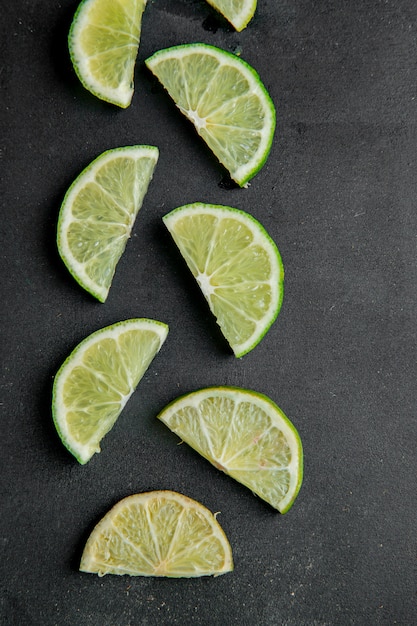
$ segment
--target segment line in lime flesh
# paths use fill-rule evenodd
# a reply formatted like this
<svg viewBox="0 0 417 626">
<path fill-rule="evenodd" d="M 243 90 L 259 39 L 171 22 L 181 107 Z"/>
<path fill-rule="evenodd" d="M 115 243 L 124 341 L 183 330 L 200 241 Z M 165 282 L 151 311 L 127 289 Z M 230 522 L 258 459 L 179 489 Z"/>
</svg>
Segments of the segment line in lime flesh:
<svg viewBox="0 0 417 626">
<path fill-rule="evenodd" d="M 163 409 L 157 417 L 184 441 L 216 467 L 247 487 L 281 513 L 285 513 L 291 508 L 301 487 L 303 475 L 303 453 L 301 439 L 295 427 L 278 406 L 269 397 L 254 391 L 233 387 L 213 387 L 192 392 L 176 399 Z"/>
<path fill-rule="evenodd" d="M 163 217 L 163 221 L 201 289 L 223 333 L 236 357 L 241 357 L 258 345 L 276 319 L 282 304 L 284 289 L 284 268 L 277 246 L 261 224 L 249 214 L 236 208 L 202 203 L 195 203 L 177 208 Z"/>
<path fill-rule="evenodd" d="M 257 6 L 257 0 L 206 0 L 210 5 L 224 16 L 226 20 L 228 20 L 238 32 L 242 31 L 248 24 L 253 17 Z"/>
<path fill-rule="evenodd" d="M 57 244 L 60 255 L 71 274 L 82 287 L 101 302 L 106 300 L 118 262 L 124 251 L 138 213 L 144 201 L 159 155 L 158 147 L 137 145 L 112 149 L 103 153 L 88 165 L 75 180 L 67 191 L 60 209 L 57 231 Z"/>
<path fill-rule="evenodd" d="M 137 576 L 194 577 L 223 574 L 233 570 L 233 561 L 231 548 L 227 538 L 216 518 L 205 506 L 190 498 L 176 492 L 162 490 L 129 496 L 118 502 L 102 519 L 93 530 L 84 548 L 79 571 L 101 575 L 109 574 Z"/>
<path fill-rule="evenodd" d="M 130 105 L 134 91 L 134 70 L 140 41 L 142 17 L 147 0 L 83 0 L 78 7 L 72 22 L 68 38 L 69 53 L 76 73 L 85 88 L 97 97 L 122 108 L 126 108 Z"/>
<path fill-rule="evenodd" d="M 179 109 L 194 125 L 197 131 L 220 162 L 228 171 L 232 179 L 242 187 L 247 186 L 248 182 L 262 167 L 266 161 L 272 145 L 276 122 L 275 107 L 257 72 L 242 59 L 229 52 L 207 44 L 196 43 L 177 46 L 158 51 L 145 61 L 147 66 L 163 85 Z"/>
<path fill-rule="evenodd" d="M 52 399 L 52 413 L 55 426 L 63 444 L 81 464 L 87 463 L 95 453 L 100 452 L 100 441 L 110 431 L 153 359 L 159 351 L 167 336 L 168 326 L 161 322 L 143 318 L 137 318 L 116 323 L 96 331 L 83 340 L 71 353 L 60 368 L 54 379 Z"/>
</svg>

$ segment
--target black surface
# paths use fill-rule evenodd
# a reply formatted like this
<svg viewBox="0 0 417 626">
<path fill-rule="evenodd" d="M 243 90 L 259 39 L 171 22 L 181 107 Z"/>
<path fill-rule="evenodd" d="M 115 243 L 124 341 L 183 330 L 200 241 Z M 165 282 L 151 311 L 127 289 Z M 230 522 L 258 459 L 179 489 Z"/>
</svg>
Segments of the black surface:
<svg viewBox="0 0 417 626">
<path fill-rule="evenodd" d="M 343 624 L 414 624 L 416 619 L 416 293 L 417 9 L 415 0 L 260 0 L 255 19 L 241 35 L 234 32 L 201 0 L 154 0 L 146 9 L 136 75 L 136 91 L 131 107 L 123 112 L 94 98 L 79 85 L 68 58 L 66 36 L 77 1 L 15 0 L 2 5 L 0 56 L 1 106 L 1 325 L 2 329 L 1 418 L 0 616 L 2 625 L 117 626 L 165 624 L 325 626 Z M 286 270 L 286 291 L 281 315 L 261 344 L 241 361 L 231 356 L 204 302 L 160 221 L 170 209 L 194 200 L 226 204 L 249 211 L 262 222 L 280 247 Z M 154 419 L 157 413 L 178 394 L 212 384 L 231 384 L 256 389 L 274 398 L 299 429 L 305 449 L 305 480 L 293 509 L 283 517 L 204 461 Z M 240 52 L 258 71 L 277 106 L 278 127 L 269 160 L 247 190 L 228 189 L 221 168 L 142 65 L 145 58 L 161 47 L 198 40 Z M 175 489 L 197 499 L 216 512 L 233 546 L 235 572 L 215 579 L 179 580 L 92 576 L 78 573 L 79 556 L 90 530 L 115 501 L 131 493 L 160 488 Z M 64 191 L 81 169 L 106 148 L 146 142 L 160 147 L 160 162 L 105 305 L 96 302 L 73 281 L 57 255 L 55 238 L 57 216 Z M 54 431 L 50 411 L 51 385 L 56 370 L 72 348 L 89 333 L 105 325 L 137 315 L 166 321 L 171 328 L 167 341 L 103 445 L 103 451 L 82 468 L 66 451 Z"/>
</svg>

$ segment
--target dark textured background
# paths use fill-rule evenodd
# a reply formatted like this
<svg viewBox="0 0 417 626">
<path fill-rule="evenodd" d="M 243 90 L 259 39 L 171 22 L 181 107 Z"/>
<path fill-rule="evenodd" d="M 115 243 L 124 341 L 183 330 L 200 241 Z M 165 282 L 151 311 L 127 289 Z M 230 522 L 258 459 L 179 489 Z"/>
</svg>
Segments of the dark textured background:
<svg viewBox="0 0 417 626">
<path fill-rule="evenodd" d="M 164 624 L 326 626 L 350 624 L 412 625 L 416 619 L 416 360 L 417 228 L 416 205 L 417 7 L 414 0 L 260 0 L 255 19 L 241 35 L 232 31 L 203 0 L 153 0 L 145 11 L 136 75 L 136 91 L 131 107 L 123 112 L 94 98 L 79 85 L 67 56 L 66 35 L 78 1 L 15 0 L 2 3 L 0 54 L 1 108 L 1 408 L 0 623 L 6 626 L 116 626 Z M 249 211 L 264 224 L 280 248 L 286 270 L 286 292 L 280 317 L 260 345 L 240 361 L 231 356 L 198 290 L 160 221 L 171 208 L 196 200 L 231 205 Z M 276 105 L 278 124 L 270 159 L 247 190 L 223 188 L 224 172 L 144 67 L 143 60 L 161 47 L 199 40 L 236 51 L 258 70 Z M 284 517 L 206 463 L 154 418 L 177 394 L 214 384 L 233 384 L 261 391 L 276 401 L 299 429 L 305 449 L 305 480 L 297 501 Z M 82 546 L 95 523 L 119 499 L 131 493 L 169 487 L 196 498 L 215 511 L 233 546 L 235 572 L 215 579 L 179 580 L 91 576 L 77 572 Z M 51 386 L 56 370 L 72 348 L 89 333 L 105 325 L 133 316 L 153 317 L 171 325 L 168 339 L 102 447 L 104 451 L 83 468 L 65 451 L 53 428 L 50 411 Z M 117 270 L 107 303 L 94 302 L 73 280 L 58 257 L 55 241 L 57 215 L 65 190 L 82 168 L 105 149 L 145 142 L 160 147 L 160 160 L 131 239 Z"/>
</svg>

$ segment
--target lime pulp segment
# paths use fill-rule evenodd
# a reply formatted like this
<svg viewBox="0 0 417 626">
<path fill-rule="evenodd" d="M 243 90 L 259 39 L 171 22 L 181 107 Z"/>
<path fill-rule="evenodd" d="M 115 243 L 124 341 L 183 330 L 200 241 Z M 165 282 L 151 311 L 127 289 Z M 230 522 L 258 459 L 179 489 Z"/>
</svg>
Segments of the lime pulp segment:
<svg viewBox="0 0 417 626">
<path fill-rule="evenodd" d="M 156 491 L 129 496 L 117 503 L 95 527 L 87 542 L 81 559 L 80 570 L 89 573 L 95 573 L 101 576 L 108 574 L 140 576 L 193 577 L 222 574 L 234 570 L 231 548 L 226 536 L 213 514 L 201 504 L 181 494 L 170 491 Z"/>
<path fill-rule="evenodd" d="M 247 487 L 281 513 L 287 512 L 291 507 L 300 489 L 303 475 L 303 454 L 301 440 L 295 427 L 274 402 L 262 394 L 253 391 L 231 387 L 214 387 L 196 391 L 176 399 L 159 414 L 158 418 L 183 440 L 216 467 Z"/>
<path fill-rule="evenodd" d="M 88 462 L 94 453 L 100 452 L 100 441 L 111 429 L 153 359 L 160 349 L 166 338 L 168 331 L 167 325 L 157 321 L 137 318 L 120 322 L 96 331 L 81 342 L 66 359 L 55 377 L 53 388 L 52 412 L 55 425 L 62 442 L 81 464 Z"/>
<path fill-rule="evenodd" d="M 69 34 L 68 42 L 71 59 L 75 70 L 84 87 L 99 98 L 123 108 L 130 106 L 134 90 L 134 69 L 140 41 L 142 15 L 146 5 L 146 0 L 83 0 L 75 13 Z"/>
<path fill-rule="evenodd" d="M 59 253 L 70 272 L 81 286 L 103 303 L 106 300 L 118 262 L 124 251 L 136 218 L 148 189 L 159 155 L 158 149 L 153 146 L 129 146 L 106 151 L 93 161 L 76 179 L 66 193 L 60 211 L 57 232 L 57 241 Z"/>
<path fill-rule="evenodd" d="M 193 203 L 173 210 L 162 218 L 165 224 L 202 291 L 224 335 L 236 356 L 240 357 L 250 351 L 259 343 L 275 320 L 281 307 L 284 289 L 284 269 L 277 246 L 260 223 L 248 213 L 227 206 Z"/>
<path fill-rule="evenodd" d="M 276 120 L 275 107 L 257 72 L 248 64 L 240 58 L 219 48 L 205 44 L 186 44 L 158 51 L 145 62 L 147 66 L 163 85 L 179 109 L 194 125 L 198 133 L 205 141 L 214 154 L 229 172 L 233 180 L 243 187 L 263 166 L 269 153 L 274 135 Z"/>
</svg>

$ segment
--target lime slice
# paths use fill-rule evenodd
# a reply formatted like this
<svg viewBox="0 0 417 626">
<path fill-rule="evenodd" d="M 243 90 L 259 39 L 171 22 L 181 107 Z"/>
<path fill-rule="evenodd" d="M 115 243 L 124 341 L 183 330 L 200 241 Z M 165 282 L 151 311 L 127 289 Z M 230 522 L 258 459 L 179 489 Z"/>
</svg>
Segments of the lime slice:
<svg viewBox="0 0 417 626">
<path fill-rule="evenodd" d="M 95 332 L 82 341 L 67 358 L 56 375 L 53 387 L 52 410 L 55 425 L 62 442 L 81 464 L 87 463 L 94 454 L 100 452 L 100 441 L 111 429 L 153 359 L 165 341 L 168 331 L 168 326 L 160 322 L 146 319 L 131 319 L 111 325 Z"/>
<path fill-rule="evenodd" d="M 260 223 L 247 213 L 230 207 L 196 203 L 177 208 L 164 216 L 163 220 L 207 300 L 211 310 L 237 358 L 241 357 L 255 347 L 261 340 L 276 318 L 281 306 L 283 295 L 284 270 L 279 252 L 275 244 Z"/>
<path fill-rule="evenodd" d="M 81 560 L 80 571 L 97 574 L 102 576 L 106 574 L 178 577 L 193 577 L 224 574 L 233 570 L 232 552 L 225 534 L 213 514 L 201 504 L 181 494 L 170 491 L 155 491 L 130 496 L 117 503 L 94 528 L 86 544 Z"/>
<path fill-rule="evenodd" d="M 235 181 L 242 187 L 259 171 L 267 159 L 272 143 L 275 127 L 275 110 L 271 99 L 255 70 L 237 56 L 218 48 L 204 44 L 186 44 L 158 51 L 145 61 L 147 66 L 163 85 L 182 113 L 193 122 L 198 132 Z"/>
<path fill-rule="evenodd" d="M 303 456 L 301 440 L 294 426 L 274 402 L 265 396 L 256 392 L 233 387 L 214 387 L 197 391 L 176 399 L 159 414 L 158 418 L 182 439 L 217 468 L 223 471 L 250 489 L 273 507 L 282 513 L 286 513 L 292 506 L 301 486 L 303 474 Z"/>
<path fill-rule="evenodd" d="M 134 70 L 140 39 L 142 15 L 146 5 L 146 0 L 83 0 L 78 7 L 73 19 L 68 38 L 70 56 L 75 70 L 83 86 L 100 99 L 124 108 L 128 107 L 131 102 L 134 90 L 133 84 Z"/>
<path fill-rule="evenodd" d="M 207 0 L 207 2 L 224 16 L 233 26 L 238 31 L 242 31 L 248 24 L 252 18 L 255 12 L 257 4 L 257 0 Z"/>
<path fill-rule="evenodd" d="M 65 264 L 78 283 L 101 302 L 106 301 L 117 264 L 124 250 L 138 212 L 141 207 L 155 168 L 159 153 L 157 148 L 152 146 L 132 146 L 110 150 L 100 155 L 78 176 L 67 191 L 60 210 L 57 233 L 58 250 Z"/>
</svg>

